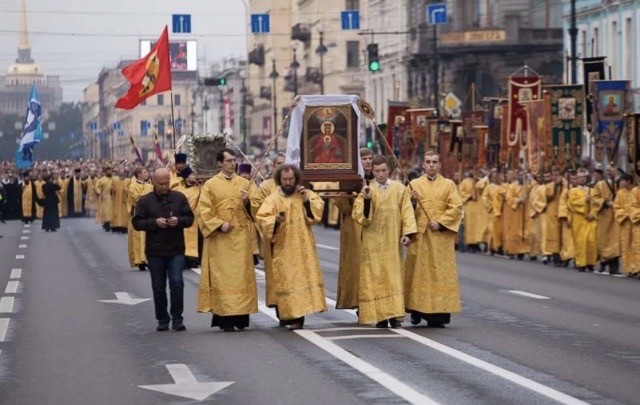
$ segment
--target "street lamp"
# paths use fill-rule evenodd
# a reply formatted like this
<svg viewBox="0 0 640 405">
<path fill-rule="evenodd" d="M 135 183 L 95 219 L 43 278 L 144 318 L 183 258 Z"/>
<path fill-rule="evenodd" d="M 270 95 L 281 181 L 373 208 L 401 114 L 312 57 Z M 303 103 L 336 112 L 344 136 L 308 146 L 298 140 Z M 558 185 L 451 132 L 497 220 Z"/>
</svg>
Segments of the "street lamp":
<svg viewBox="0 0 640 405">
<path fill-rule="evenodd" d="M 204 112 L 203 117 L 204 115 L 204 133 L 207 134 L 208 132 L 207 123 L 208 125 L 208 112 L 210 108 L 208 102 L 208 100 L 205 96 L 205 99 L 204 104 L 202 108 Z"/>
<path fill-rule="evenodd" d="M 296 95 L 297 97 L 298 91 L 298 83 L 297 70 L 300 66 L 300 65 L 297 60 L 296 49 L 297 51 L 297 47 L 294 43 L 291 47 L 293 52 L 293 59 L 290 65 L 290 67 L 293 71 L 293 81 L 294 99 Z"/>
<path fill-rule="evenodd" d="M 272 136 L 276 136 L 276 133 L 278 129 L 277 116 L 278 116 L 277 111 L 276 85 L 276 81 L 279 76 L 278 72 L 276 70 L 276 62 L 275 57 L 272 61 L 272 70 L 268 77 L 272 79 L 272 95 L 273 117 L 273 129 Z M 277 139 L 275 137 L 275 149 L 278 150 Z"/>
<path fill-rule="evenodd" d="M 324 79 L 323 62 L 323 58 L 327 51 L 328 50 L 323 41 L 324 32 L 322 31 L 323 30 L 319 31 L 320 36 L 319 41 L 319 45 L 316 50 L 315 52 L 319 55 L 320 59 L 320 94 L 324 94 Z"/>
</svg>

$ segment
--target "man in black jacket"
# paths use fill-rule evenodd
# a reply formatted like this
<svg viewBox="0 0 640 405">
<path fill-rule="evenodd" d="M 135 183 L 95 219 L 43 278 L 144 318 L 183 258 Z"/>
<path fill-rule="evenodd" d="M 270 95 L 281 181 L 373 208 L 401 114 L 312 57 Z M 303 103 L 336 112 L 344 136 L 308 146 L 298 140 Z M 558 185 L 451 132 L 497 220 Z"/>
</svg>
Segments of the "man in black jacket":
<svg viewBox="0 0 640 405">
<path fill-rule="evenodd" d="M 182 273 L 185 257 L 185 246 L 183 229 L 191 226 L 194 220 L 194 215 L 184 194 L 170 189 L 170 173 L 164 169 L 157 169 L 153 176 L 154 191 L 140 198 L 136 206 L 132 222 L 135 231 L 146 231 L 145 251 L 152 284 L 156 318 L 158 322 L 157 331 L 165 331 L 169 329 L 169 320 L 172 320 L 172 329 L 179 331 L 187 330 L 183 323 L 183 293 L 184 285 Z M 167 300 L 166 289 L 167 277 L 169 281 L 170 295 L 171 300 L 170 315 L 167 311 Z"/>
</svg>

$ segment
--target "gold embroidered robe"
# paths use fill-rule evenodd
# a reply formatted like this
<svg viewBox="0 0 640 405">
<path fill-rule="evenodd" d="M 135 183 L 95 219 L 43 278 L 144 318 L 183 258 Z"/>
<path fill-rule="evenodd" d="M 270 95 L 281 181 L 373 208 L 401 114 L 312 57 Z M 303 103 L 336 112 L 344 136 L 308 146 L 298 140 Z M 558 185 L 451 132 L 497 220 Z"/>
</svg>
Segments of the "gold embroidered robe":
<svg viewBox="0 0 640 405">
<path fill-rule="evenodd" d="M 113 210 L 113 177 L 101 176 L 96 182 L 95 188 L 98 199 L 98 209 L 99 213 L 97 215 L 101 223 L 106 223 L 111 221 Z"/>
<path fill-rule="evenodd" d="M 258 305 L 256 279 L 253 261 L 251 233 L 254 229 L 252 225 L 253 218 L 244 205 L 241 198 L 241 191 L 249 189 L 250 204 L 257 204 L 257 189 L 252 184 L 249 188 L 249 181 L 235 174 L 228 180 L 222 172 L 219 173 L 205 182 L 200 191 L 198 206 L 198 223 L 204 239 L 203 244 L 197 308 L 197 312 L 209 312 L 221 316 L 245 315 L 258 312 Z M 231 231 L 224 233 L 219 229 L 226 221 L 235 226 Z"/>
<path fill-rule="evenodd" d="M 188 188 L 183 180 L 175 189 L 175 190 L 183 193 L 186 197 L 192 210 L 196 216 L 196 219 L 190 228 L 184 228 L 185 250 L 185 256 L 192 258 L 198 258 L 200 257 L 198 249 L 198 221 L 197 217 L 198 215 L 197 206 L 202 187 L 197 184 L 189 187 Z"/>
<path fill-rule="evenodd" d="M 628 274 L 636 274 L 640 272 L 640 189 L 636 187 L 630 191 L 624 188 L 619 189 L 616 196 L 614 205 L 615 219 L 619 225 L 620 245 L 623 271 Z"/>
<path fill-rule="evenodd" d="M 137 231 L 133 228 L 132 221 L 128 220 L 128 231 L 127 235 L 128 239 L 128 255 L 130 267 L 134 267 L 140 264 L 146 264 L 147 262 L 145 252 L 145 231 Z M 141 182 L 134 178 L 130 183 L 127 192 L 129 212 L 132 214 L 139 199 L 141 197 L 153 191 L 153 184 L 146 182 Z"/>
<path fill-rule="evenodd" d="M 558 217 L 561 223 L 561 247 L 560 254 L 561 260 L 566 261 L 575 258 L 575 251 L 571 226 L 572 226 L 572 220 L 573 216 L 571 212 L 568 208 L 568 197 L 570 189 L 571 188 L 565 187 L 560 195 L 558 213 Z"/>
<path fill-rule="evenodd" d="M 480 198 L 482 194 L 482 190 L 486 184 L 483 180 L 477 181 L 472 178 L 465 178 L 459 185 L 459 191 L 461 199 L 463 203 L 464 211 L 464 241 L 465 245 L 476 245 L 485 242 L 485 236 L 487 217 L 484 206 Z"/>
<path fill-rule="evenodd" d="M 597 213 L 597 250 L 600 261 L 607 261 L 616 258 L 620 256 L 620 227 L 618 221 L 614 220 L 614 210 L 612 206 L 608 208 L 607 203 L 613 203 L 615 197 L 614 193 L 606 180 L 601 180 L 594 186 L 593 191 L 592 203 Z M 612 186 L 614 190 L 616 186 Z"/>
<path fill-rule="evenodd" d="M 503 227 L 505 243 L 505 253 L 510 254 L 521 254 L 528 253 L 530 249 L 526 219 L 526 198 L 523 188 L 517 181 L 506 185 L 505 200 L 503 206 Z M 524 203 L 517 202 L 522 198 L 525 199 Z"/>
<path fill-rule="evenodd" d="M 359 276 L 360 270 L 362 248 L 361 244 L 362 232 L 362 226 L 352 218 L 353 205 L 355 198 L 335 198 L 332 202 L 337 206 L 340 211 L 340 248 L 336 305 L 336 309 L 354 309 L 358 307 Z"/>
<path fill-rule="evenodd" d="M 271 252 L 271 277 L 267 278 L 267 296 L 271 295 L 274 300 L 272 305 L 277 307 L 281 320 L 291 320 L 313 313 L 327 311 L 323 277 L 319 263 L 312 226 L 321 221 L 324 204 L 322 198 L 312 191 L 308 189 L 311 210 L 313 218 L 308 217 L 301 197 L 298 192 L 286 197 L 279 189 L 263 201 L 256 215 L 256 220 L 265 239 L 270 242 Z M 281 212 L 285 212 L 285 221 L 275 228 L 276 216 Z"/>
<path fill-rule="evenodd" d="M 370 182 L 371 194 L 369 215 L 365 216 L 364 207 L 365 199 L 362 193 L 355 200 L 351 217 L 362 226 L 362 250 L 359 277 L 358 311 L 360 324 L 372 324 L 392 318 L 404 318 L 405 311 L 403 266 L 404 262 L 403 248 L 399 241 L 403 235 L 415 234 L 417 230 L 414 211 L 411 202 L 411 196 L 407 188 L 399 181 L 389 180 L 388 186 L 379 186 L 377 182 Z"/>
<path fill-rule="evenodd" d="M 405 307 L 407 311 L 417 311 L 424 314 L 443 313 L 456 313 L 461 311 L 461 304 L 455 252 L 455 243 L 462 216 L 462 203 L 455 182 L 438 175 L 432 182 L 425 175 L 413 180 L 410 184 L 419 193 L 421 204 L 416 204 L 415 213 L 418 233 L 415 242 L 410 245 L 405 263 Z M 442 229 L 434 232 L 428 228 L 429 220 L 438 222 Z M 428 212 L 427 216 L 423 208 Z"/>
<path fill-rule="evenodd" d="M 592 196 L 593 190 L 588 187 L 573 187 L 568 194 L 567 203 L 568 208 L 572 213 L 572 218 L 571 227 L 574 244 L 575 258 L 575 264 L 577 268 L 595 265 L 597 258 L 596 230 L 597 222 L 595 219 L 591 220 L 586 219 L 588 214 L 595 216 L 597 215 L 595 206 L 591 201 L 587 201 L 587 196 Z"/>
</svg>

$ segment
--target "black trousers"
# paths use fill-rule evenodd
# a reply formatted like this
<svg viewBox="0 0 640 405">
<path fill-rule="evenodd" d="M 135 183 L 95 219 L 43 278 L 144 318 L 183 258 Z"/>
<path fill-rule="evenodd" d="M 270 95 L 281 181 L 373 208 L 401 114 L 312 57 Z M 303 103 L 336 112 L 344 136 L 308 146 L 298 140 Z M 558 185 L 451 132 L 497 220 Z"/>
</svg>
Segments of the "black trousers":
<svg viewBox="0 0 640 405">
<path fill-rule="evenodd" d="M 245 328 L 249 326 L 249 322 L 250 318 L 249 314 L 244 315 L 222 316 L 213 314 L 212 318 L 211 327 L 220 327 L 221 329 L 230 327 Z"/>
</svg>

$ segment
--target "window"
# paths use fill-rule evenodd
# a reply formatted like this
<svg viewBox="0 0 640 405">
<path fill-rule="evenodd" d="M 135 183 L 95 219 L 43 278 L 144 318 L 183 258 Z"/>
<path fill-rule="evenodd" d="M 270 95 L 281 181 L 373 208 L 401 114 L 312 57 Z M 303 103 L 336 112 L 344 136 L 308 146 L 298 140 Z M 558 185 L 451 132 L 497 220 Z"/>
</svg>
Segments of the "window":
<svg viewBox="0 0 640 405">
<path fill-rule="evenodd" d="M 359 68 L 360 64 L 359 55 L 360 57 L 359 45 L 360 45 L 359 41 L 347 41 L 346 45 L 347 53 L 347 68 Z"/>
<path fill-rule="evenodd" d="M 157 98 L 157 105 L 160 106 L 164 105 L 164 95 L 158 95 Z"/>
<path fill-rule="evenodd" d="M 346 0 L 345 5 L 345 9 L 348 10 L 359 10 L 359 0 Z"/>
<path fill-rule="evenodd" d="M 625 53 L 624 57 L 625 63 L 625 68 L 624 77 L 631 79 L 633 79 L 632 71 L 633 67 L 633 59 L 631 55 L 631 47 L 624 47 Z M 633 41 L 632 18 L 626 18 L 625 23 L 625 34 L 626 36 L 625 43 L 631 44 Z"/>
<path fill-rule="evenodd" d="M 593 41 L 595 47 L 593 56 L 600 56 L 599 53 L 599 32 L 598 28 L 594 28 L 592 41 Z"/>
<path fill-rule="evenodd" d="M 181 104 L 181 96 L 179 95 L 174 95 L 174 105 L 176 106 L 180 106 Z"/>
</svg>

